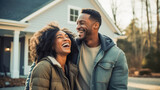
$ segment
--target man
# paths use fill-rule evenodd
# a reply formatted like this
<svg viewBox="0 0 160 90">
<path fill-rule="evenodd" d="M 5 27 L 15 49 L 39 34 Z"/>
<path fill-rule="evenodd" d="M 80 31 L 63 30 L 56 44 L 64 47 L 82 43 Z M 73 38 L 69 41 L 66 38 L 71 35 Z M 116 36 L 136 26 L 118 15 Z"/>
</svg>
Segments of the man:
<svg viewBox="0 0 160 90">
<path fill-rule="evenodd" d="M 126 58 L 122 50 L 117 47 L 109 37 L 99 34 L 98 31 L 101 25 L 101 15 L 96 11 L 92 9 L 83 9 L 77 21 L 77 31 L 79 34 L 79 38 L 76 40 L 79 47 L 78 67 L 80 72 L 78 76 L 78 80 L 82 89 L 83 90 L 127 90 L 128 74 L 128 68 Z"/>
<path fill-rule="evenodd" d="M 79 53 L 77 61 L 76 61 L 79 68 L 79 72 L 78 79 L 80 86 L 82 89 L 83 90 L 127 90 L 128 74 L 128 68 L 126 59 L 124 54 L 122 50 L 117 47 L 109 37 L 99 34 L 98 31 L 101 25 L 101 15 L 96 11 L 92 9 L 83 9 L 77 21 L 77 31 L 79 35 L 79 38 L 76 39 L 77 44 L 79 47 Z M 29 83 L 29 76 L 26 87 L 28 87 Z M 34 67 L 33 65 L 32 69 Z"/>
</svg>

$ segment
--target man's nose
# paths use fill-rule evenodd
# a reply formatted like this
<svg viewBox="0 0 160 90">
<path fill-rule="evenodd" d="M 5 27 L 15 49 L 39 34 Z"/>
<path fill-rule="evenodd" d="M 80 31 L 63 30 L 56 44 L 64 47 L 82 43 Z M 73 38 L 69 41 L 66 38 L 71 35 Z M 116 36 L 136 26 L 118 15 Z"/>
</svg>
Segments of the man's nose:
<svg viewBox="0 0 160 90">
<path fill-rule="evenodd" d="M 76 28 L 78 31 L 80 29 L 80 25 L 77 25 Z"/>
</svg>

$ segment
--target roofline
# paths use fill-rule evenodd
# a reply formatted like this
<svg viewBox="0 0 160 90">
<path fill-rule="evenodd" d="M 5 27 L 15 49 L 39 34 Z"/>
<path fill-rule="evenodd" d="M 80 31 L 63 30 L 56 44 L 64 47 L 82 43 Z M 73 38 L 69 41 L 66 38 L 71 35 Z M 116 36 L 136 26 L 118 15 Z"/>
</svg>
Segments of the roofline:
<svg viewBox="0 0 160 90">
<path fill-rule="evenodd" d="M 93 3 L 91 4 L 98 6 L 96 8 L 101 10 L 103 15 L 101 15 L 106 17 L 105 21 L 109 24 L 111 24 L 108 26 L 112 25 L 111 26 L 110 28 L 112 28 L 112 30 L 115 34 L 117 32 L 120 36 L 122 34 L 119 30 L 115 25 L 109 16 L 101 5 L 98 1 L 99 0 L 89 0 Z M 47 5 L 38 10 L 34 12 L 28 16 L 21 20 L 21 22 L 25 22 L 30 20 L 35 17 L 44 12 L 50 8 L 54 6 L 64 0 L 55 0 L 53 1 Z"/>
<path fill-rule="evenodd" d="M 100 9 L 102 12 L 102 17 L 104 15 L 106 17 L 105 21 L 108 22 L 109 21 L 108 25 L 109 24 L 110 24 L 109 27 L 111 25 L 112 30 L 115 30 L 112 32 L 116 33 L 117 32 L 120 36 L 122 33 L 120 31 L 113 22 L 112 20 L 104 9 L 101 5 L 98 0 L 90 0 L 91 2 L 96 4 L 98 6 L 96 8 Z"/>
<path fill-rule="evenodd" d="M 47 5 L 38 10 L 34 12 L 28 16 L 21 20 L 21 22 L 25 22 L 30 20 L 40 14 L 52 7 L 62 1 L 63 0 L 55 0 L 53 1 Z"/>
<path fill-rule="evenodd" d="M 25 29 L 28 25 L 29 24 L 17 21 L 12 20 L 0 19 L 0 29 L 12 30 L 16 31 L 14 30 L 20 30 L 20 31 Z"/>
</svg>

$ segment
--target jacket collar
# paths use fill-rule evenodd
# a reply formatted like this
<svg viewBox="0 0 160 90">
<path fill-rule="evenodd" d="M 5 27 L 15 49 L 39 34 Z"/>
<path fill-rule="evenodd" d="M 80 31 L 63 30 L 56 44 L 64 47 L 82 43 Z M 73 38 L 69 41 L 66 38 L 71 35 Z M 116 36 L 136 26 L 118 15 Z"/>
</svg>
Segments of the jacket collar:
<svg viewBox="0 0 160 90">
<path fill-rule="evenodd" d="M 108 51 L 111 47 L 115 45 L 112 39 L 105 35 L 103 35 L 99 33 L 98 34 L 100 41 L 101 45 L 101 49 L 104 51 Z M 76 41 L 79 47 L 82 43 L 82 40 L 78 39 L 76 39 Z"/>
<path fill-rule="evenodd" d="M 77 73 L 78 69 L 77 71 L 77 66 L 69 61 L 65 63 L 67 64 L 65 65 L 67 65 L 69 70 L 74 73 Z M 57 66 L 61 68 L 62 68 L 60 64 L 59 65 L 59 61 L 58 63 L 57 61 L 54 57 L 50 56 L 47 56 L 47 57 L 52 63 L 52 64 Z"/>
<path fill-rule="evenodd" d="M 47 56 L 51 61 L 53 65 L 56 65 L 60 67 L 62 66 L 58 63 L 60 62 L 57 62 L 57 61 L 54 57 L 50 56 Z"/>
</svg>

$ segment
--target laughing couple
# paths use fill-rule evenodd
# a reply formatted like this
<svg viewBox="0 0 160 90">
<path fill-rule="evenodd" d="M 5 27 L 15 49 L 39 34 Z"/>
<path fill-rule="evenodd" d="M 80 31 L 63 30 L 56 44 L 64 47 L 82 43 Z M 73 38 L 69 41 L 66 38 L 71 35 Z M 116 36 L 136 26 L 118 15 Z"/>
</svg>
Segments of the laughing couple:
<svg viewBox="0 0 160 90">
<path fill-rule="evenodd" d="M 81 13 L 77 20 L 77 27 L 76 27 L 78 34 L 78 38 L 74 39 L 74 35 L 69 30 L 65 28 L 61 29 L 57 24 L 52 22 L 41 30 L 35 33 L 31 39 L 30 48 L 30 54 L 33 61 L 34 59 L 34 63 L 32 64 L 30 72 L 28 76 L 25 89 L 28 90 L 127 90 L 128 76 L 128 67 L 125 55 L 123 51 L 116 46 L 112 40 L 108 37 L 99 33 L 98 32 L 102 22 L 100 13 L 93 9 L 82 9 Z"/>
</svg>

